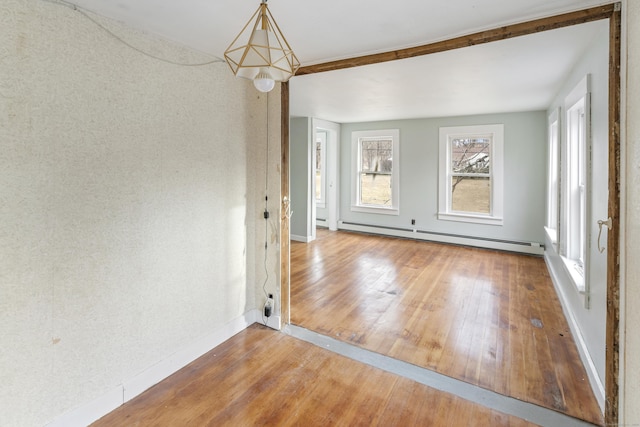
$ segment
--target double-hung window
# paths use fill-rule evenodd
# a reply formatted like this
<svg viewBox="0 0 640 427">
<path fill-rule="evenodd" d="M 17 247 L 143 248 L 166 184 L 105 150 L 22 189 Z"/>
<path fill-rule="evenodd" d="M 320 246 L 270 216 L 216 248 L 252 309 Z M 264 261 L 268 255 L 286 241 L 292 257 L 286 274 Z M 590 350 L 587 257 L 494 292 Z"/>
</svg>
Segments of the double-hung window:
<svg viewBox="0 0 640 427">
<path fill-rule="evenodd" d="M 587 209 L 588 189 L 587 182 L 589 162 L 589 76 L 586 76 L 565 99 L 566 117 L 566 144 L 563 164 L 565 168 L 563 191 L 563 206 L 561 254 L 570 274 L 577 288 L 581 291 L 585 290 L 584 275 L 587 253 Z"/>
<path fill-rule="evenodd" d="M 440 128 L 439 175 L 439 219 L 497 225 L 503 225 L 503 124 Z"/>
<path fill-rule="evenodd" d="M 352 133 L 353 182 L 352 189 L 352 211 L 388 214 L 397 215 L 399 203 L 399 169 L 398 165 L 399 153 L 399 129 L 390 130 L 360 131 Z"/>
</svg>

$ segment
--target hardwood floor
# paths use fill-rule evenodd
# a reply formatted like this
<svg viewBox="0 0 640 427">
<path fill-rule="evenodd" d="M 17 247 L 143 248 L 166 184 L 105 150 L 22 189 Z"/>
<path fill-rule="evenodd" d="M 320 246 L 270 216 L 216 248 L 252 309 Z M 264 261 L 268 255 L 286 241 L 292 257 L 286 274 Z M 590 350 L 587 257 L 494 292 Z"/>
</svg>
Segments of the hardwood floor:
<svg viewBox="0 0 640 427">
<path fill-rule="evenodd" d="M 505 395 L 553 409 L 601 426 L 603 417 L 592 391 L 543 259 L 538 257 L 433 243 L 318 229 L 317 240 L 308 244 L 291 242 L 291 319 L 293 324 L 384 354 Z"/>
<path fill-rule="evenodd" d="M 524 420 L 495 411 L 446 393 L 440 392 L 410 380 L 352 360 L 279 332 L 255 324 L 121 407 L 94 423 L 93 427 L 112 426 L 360 426 L 501 426 L 525 427 L 534 425 Z"/>
</svg>

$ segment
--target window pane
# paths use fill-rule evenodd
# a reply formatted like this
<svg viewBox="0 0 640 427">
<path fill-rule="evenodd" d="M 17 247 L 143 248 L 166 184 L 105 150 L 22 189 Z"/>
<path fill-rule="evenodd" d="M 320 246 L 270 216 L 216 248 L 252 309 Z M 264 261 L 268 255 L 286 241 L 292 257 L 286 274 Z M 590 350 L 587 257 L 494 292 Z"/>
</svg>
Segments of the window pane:
<svg viewBox="0 0 640 427">
<path fill-rule="evenodd" d="M 386 139 L 380 140 L 378 139 L 365 139 L 361 141 L 361 159 L 360 172 L 382 172 L 391 173 L 392 169 L 392 139 Z"/>
<path fill-rule="evenodd" d="M 451 171 L 454 173 L 489 173 L 490 169 L 490 146 L 491 140 L 487 137 L 474 137 L 470 138 L 456 138 L 451 141 Z"/>
<path fill-rule="evenodd" d="M 463 177 L 459 176 L 453 176 L 451 186 L 451 207 L 452 211 L 490 214 L 490 201 L 491 199 L 490 178 Z"/>
<path fill-rule="evenodd" d="M 316 171 L 315 178 L 316 183 L 315 188 L 315 196 L 316 200 L 322 200 L 322 141 L 318 140 L 316 143 L 315 167 Z"/>
<path fill-rule="evenodd" d="M 321 173 L 320 171 L 316 171 L 316 177 L 315 175 L 316 182 L 315 193 L 315 197 L 317 200 L 321 200 L 322 196 L 322 180 Z"/>
<path fill-rule="evenodd" d="M 316 170 L 320 170 L 322 166 L 322 142 L 317 140 L 316 145 Z"/>
<path fill-rule="evenodd" d="M 374 214 L 393 215 L 399 215 L 399 168 L 398 159 L 400 135 L 398 129 L 355 131 L 351 133 L 352 174 L 351 189 L 351 210 L 355 212 L 365 212 Z M 324 188 L 327 188 L 326 179 Z"/>
<path fill-rule="evenodd" d="M 559 170 L 558 147 L 558 122 L 554 121 L 550 126 L 549 131 L 549 161 L 548 180 L 549 184 L 548 193 L 548 202 L 547 225 L 551 230 L 556 230 L 558 226 L 558 188 L 559 184 L 558 175 Z M 557 231 L 555 234 L 555 240 L 557 240 Z"/>
<path fill-rule="evenodd" d="M 360 204 L 366 205 L 387 206 L 392 206 L 391 175 L 385 175 L 361 173 L 360 176 Z"/>
</svg>

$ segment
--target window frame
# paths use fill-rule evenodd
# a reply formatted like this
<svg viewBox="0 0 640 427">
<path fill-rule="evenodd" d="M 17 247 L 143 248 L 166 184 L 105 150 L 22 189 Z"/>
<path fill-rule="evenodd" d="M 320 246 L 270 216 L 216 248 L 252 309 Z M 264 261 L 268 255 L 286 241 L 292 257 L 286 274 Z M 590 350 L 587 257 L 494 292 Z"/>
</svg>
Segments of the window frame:
<svg viewBox="0 0 640 427">
<path fill-rule="evenodd" d="M 501 226 L 503 225 L 504 197 L 504 124 L 490 124 L 488 125 L 477 125 L 446 127 L 439 127 L 439 174 L 438 183 L 439 187 L 438 206 L 438 219 L 442 220 Z M 451 167 L 451 143 L 454 139 L 486 136 L 491 134 L 490 155 L 491 166 L 488 176 L 490 180 L 490 210 L 489 214 L 457 211 L 452 210 L 452 196 L 450 191 L 453 174 Z"/>
<path fill-rule="evenodd" d="M 548 117 L 548 138 L 547 145 L 548 149 L 547 168 L 547 206 L 545 230 L 552 244 L 557 246 L 560 233 L 560 211 L 562 190 L 560 185 L 561 163 L 562 159 L 561 152 L 561 115 L 560 108 L 556 108 Z"/>
<path fill-rule="evenodd" d="M 399 159 L 400 132 L 399 129 L 385 129 L 381 130 L 352 131 L 352 190 L 351 211 L 358 212 L 392 215 L 399 215 L 399 194 L 400 190 L 399 177 L 400 164 Z M 391 182 L 391 206 L 380 206 L 360 203 L 361 197 L 360 179 L 361 169 L 361 141 L 375 139 L 388 139 L 392 140 L 392 161 Z"/>
<path fill-rule="evenodd" d="M 560 254 L 566 269 L 572 281 L 579 292 L 584 293 L 587 287 L 587 275 L 589 260 L 589 237 L 588 228 L 590 212 L 589 213 L 590 187 L 589 183 L 591 158 L 590 87 L 590 76 L 586 75 L 576 86 L 565 99 L 565 142 L 562 152 L 563 156 L 562 165 L 564 171 L 562 175 L 563 183 L 561 190 L 563 203 L 560 224 L 561 231 Z"/>
</svg>

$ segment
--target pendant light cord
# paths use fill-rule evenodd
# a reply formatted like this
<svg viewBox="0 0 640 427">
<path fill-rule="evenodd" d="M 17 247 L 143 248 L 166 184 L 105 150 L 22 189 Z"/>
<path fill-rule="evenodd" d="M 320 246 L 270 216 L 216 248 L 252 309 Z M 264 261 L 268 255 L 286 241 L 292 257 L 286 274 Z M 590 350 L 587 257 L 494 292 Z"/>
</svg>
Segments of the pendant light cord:
<svg viewBox="0 0 640 427">
<path fill-rule="evenodd" d="M 268 205 L 268 190 L 269 181 L 268 177 L 269 161 L 269 143 L 270 139 L 269 130 L 269 92 L 266 93 L 266 138 L 265 161 L 265 206 L 264 210 L 265 214 L 265 229 L 264 262 L 265 279 L 263 283 L 263 290 L 265 298 L 265 301 L 262 312 L 264 326 L 267 326 L 269 318 L 264 316 L 266 306 L 269 300 L 269 295 L 266 288 L 269 279 L 268 262 L 268 230 L 269 226 Z"/>
</svg>

